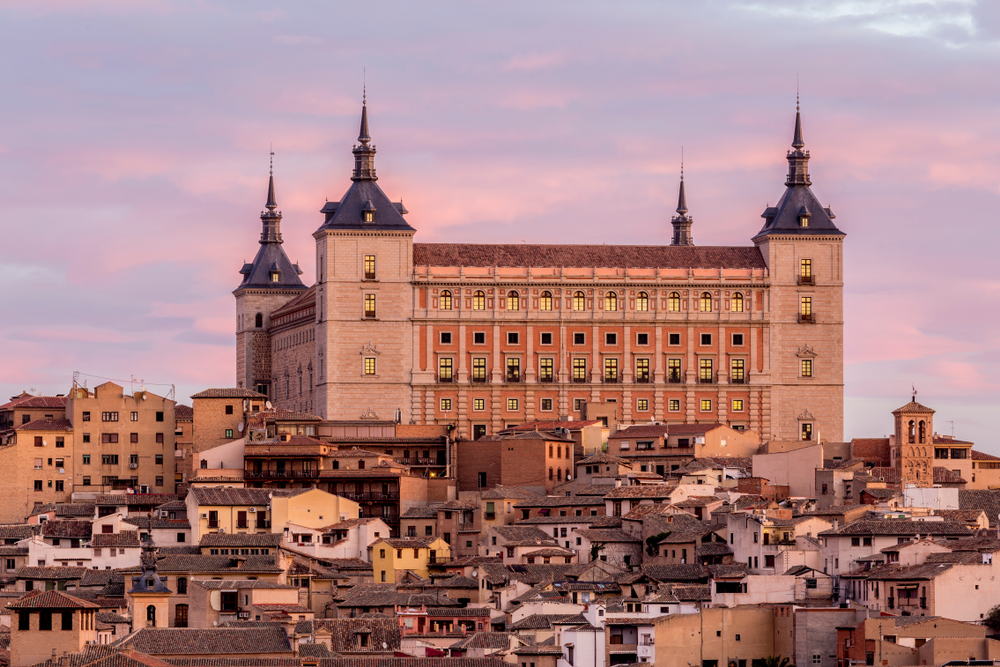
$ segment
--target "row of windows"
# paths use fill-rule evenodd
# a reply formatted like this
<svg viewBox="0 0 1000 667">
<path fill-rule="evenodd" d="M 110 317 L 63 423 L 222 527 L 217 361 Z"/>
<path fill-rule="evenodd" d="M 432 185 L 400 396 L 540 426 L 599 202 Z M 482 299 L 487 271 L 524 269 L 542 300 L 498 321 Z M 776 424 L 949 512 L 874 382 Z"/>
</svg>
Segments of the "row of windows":
<svg viewBox="0 0 1000 667">
<path fill-rule="evenodd" d="M 119 442 L 119 433 L 101 433 L 101 444 L 115 444 Z M 155 433 L 154 438 L 156 444 L 164 444 L 165 440 L 164 433 Z M 134 444 L 139 442 L 138 433 L 131 433 L 129 436 L 129 442 Z M 82 433 L 82 443 L 91 443 L 91 433 Z M 44 441 L 42 441 L 40 436 L 36 436 L 35 442 L 35 446 L 44 446 Z M 59 443 L 63 438 L 57 438 L 57 447 L 65 446 Z"/>
<path fill-rule="evenodd" d="M 527 299 L 516 292 L 508 292 L 505 299 L 506 310 L 515 311 L 528 308 Z M 581 312 L 587 310 L 587 297 L 583 291 L 576 291 L 571 298 L 567 298 L 567 306 L 573 311 Z M 552 311 L 554 302 L 558 308 L 559 300 L 555 299 L 550 291 L 544 291 L 539 296 L 538 305 L 540 311 Z M 744 312 L 746 302 L 750 299 L 740 292 L 735 292 L 729 299 L 730 310 L 734 312 Z M 603 296 L 603 311 L 618 311 L 620 298 L 617 292 L 609 291 Z M 701 292 L 697 300 L 699 312 L 712 312 L 714 300 L 711 292 Z M 681 312 L 682 295 L 676 291 L 670 293 L 666 300 L 667 312 Z M 452 310 L 455 303 L 451 290 L 443 290 L 438 299 L 438 310 Z M 482 290 L 478 290 L 472 294 L 471 304 L 473 310 L 486 310 L 486 293 Z M 635 311 L 645 312 L 649 310 L 650 297 L 647 292 L 641 291 L 635 297 Z M 599 298 L 598 305 L 602 304 Z"/>
<path fill-rule="evenodd" d="M 735 412 L 745 412 L 745 399 L 732 399 L 730 403 L 730 411 Z M 543 398 L 539 400 L 540 411 L 544 412 L 553 411 L 554 399 L 550 398 Z M 650 410 L 649 399 L 640 398 L 635 399 L 636 411 L 641 412 L 646 412 Z M 700 399 L 698 408 L 703 412 L 712 412 L 714 404 L 713 399 Z M 668 412 L 681 412 L 681 399 L 668 399 L 667 406 Z M 516 398 L 507 398 L 506 403 L 507 411 L 514 412 L 520 410 L 520 400 Z M 446 412 L 453 410 L 453 398 L 441 398 L 439 403 L 441 411 Z M 486 410 L 485 398 L 473 398 L 473 411 L 477 412 Z M 574 400 L 574 411 L 580 411 L 586 399 L 578 398 Z"/>
<path fill-rule="evenodd" d="M 115 411 L 105 411 L 101 413 L 103 423 L 104 422 L 119 422 L 119 412 Z M 91 411 L 83 411 L 81 415 L 81 421 L 87 422 L 91 421 Z M 139 421 L 139 411 L 130 411 L 130 421 L 135 422 Z M 164 421 L 164 411 L 157 411 L 155 414 L 155 421 L 160 422 Z"/>
<path fill-rule="evenodd" d="M 441 345 L 453 345 L 453 332 L 447 331 L 442 331 L 438 333 Z M 741 347 L 745 345 L 745 333 L 734 333 L 730 335 L 733 347 Z M 539 337 L 540 345 L 545 346 L 553 345 L 553 332 L 540 332 Z M 573 332 L 572 345 L 586 345 L 587 332 Z M 507 345 L 520 345 L 520 332 L 506 332 Z M 605 332 L 605 346 L 618 346 L 618 333 Z M 486 345 L 486 332 L 473 332 L 473 345 Z M 636 333 L 636 346 L 649 346 L 649 333 Z M 681 333 L 668 333 L 668 346 L 681 346 Z M 699 339 L 701 346 L 712 346 L 714 338 L 712 333 L 701 333 Z"/>
<path fill-rule="evenodd" d="M 715 382 L 715 360 L 710 358 L 699 359 L 699 382 L 710 383 Z M 746 359 L 731 359 L 730 364 L 730 382 L 737 384 L 746 382 Z M 439 360 L 438 381 L 448 383 L 454 381 L 454 359 L 442 356 Z M 554 358 L 539 358 L 538 379 L 542 382 L 554 382 Z M 475 357 L 472 361 L 472 370 L 471 381 L 476 382 L 487 382 L 487 358 Z M 509 356 L 506 360 L 506 382 L 517 382 L 521 381 L 521 359 Z M 634 381 L 640 383 L 648 383 L 650 379 L 650 360 L 646 358 L 635 359 L 635 370 Z M 605 382 L 616 382 L 620 380 L 618 358 L 604 358 L 604 371 L 603 378 Z M 682 379 L 682 359 L 672 358 L 667 360 L 667 382 L 680 383 Z M 587 358 L 572 358 L 572 381 L 587 382 Z M 800 363 L 800 376 L 805 377 L 813 377 L 813 363 L 811 359 L 802 359 Z M 374 358 L 366 358 L 365 363 L 366 374 L 374 374 Z"/>
</svg>

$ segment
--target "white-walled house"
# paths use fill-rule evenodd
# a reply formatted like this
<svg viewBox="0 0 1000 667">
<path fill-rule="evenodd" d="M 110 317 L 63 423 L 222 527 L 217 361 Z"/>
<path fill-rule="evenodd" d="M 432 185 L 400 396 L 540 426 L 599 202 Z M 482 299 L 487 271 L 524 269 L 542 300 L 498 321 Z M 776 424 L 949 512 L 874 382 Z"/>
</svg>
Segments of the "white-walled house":
<svg viewBox="0 0 1000 667">
<path fill-rule="evenodd" d="M 381 539 L 391 536 L 391 528 L 380 518 L 365 517 L 345 520 L 322 528 L 312 528 L 292 522 L 286 523 L 282 535 L 281 545 L 289 551 L 316 558 L 359 558 L 367 562 L 371 562 L 370 546 Z"/>
</svg>

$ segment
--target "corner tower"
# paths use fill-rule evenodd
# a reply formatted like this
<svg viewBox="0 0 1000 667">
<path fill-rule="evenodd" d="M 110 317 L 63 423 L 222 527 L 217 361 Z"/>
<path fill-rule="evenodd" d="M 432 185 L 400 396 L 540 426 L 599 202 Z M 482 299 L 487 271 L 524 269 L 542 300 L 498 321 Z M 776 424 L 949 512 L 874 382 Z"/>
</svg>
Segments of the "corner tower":
<svg viewBox="0 0 1000 667">
<path fill-rule="evenodd" d="M 770 320 L 769 358 L 765 364 L 764 383 L 769 368 L 772 388 L 769 407 L 773 438 L 777 440 L 816 440 L 841 441 L 843 437 L 843 233 L 835 226 L 831 209 L 822 206 L 811 190 L 811 179 L 808 172 L 809 152 L 804 150 L 801 117 L 797 103 L 792 148 L 787 154 L 788 168 L 785 191 L 775 206 L 767 208 L 762 215 L 766 223 L 752 240 L 760 251 L 768 268 L 770 285 L 767 309 Z"/>
<path fill-rule="evenodd" d="M 302 273 L 298 266 L 290 261 L 283 249 L 280 226 L 282 215 L 277 209 L 272 168 L 270 173 L 266 208 L 261 214 L 262 230 L 259 242 L 260 247 L 253 261 L 244 264 L 240 271 L 243 276 L 242 282 L 233 293 L 237 302 L 237 386 L 264 394 L 270 398 L 274 396 L 271 384 L 271 344 L 267 330 L 270 325 L 270 314 L 307 288 L 299 277 Z"/>
<path fill-rule="evenodd" d="M 410 421 L 414 338 L 411 317 L 415 305 L 412 283 L 414 229 L 404 220 L 405 208 L 401 202 L 391 202 L 378 184 L 374 160 L 377 148 L 371 143 L 365 99 L 362 109 L 358 144 L 353 147 L 354 165 L 350 187 L 338 202 L 327 202 L 321 210 L 325 219 L 316 233 L 316 362 L 318 370 L 316 412 L 327 419 L 393 419 L 398 409 L 401 420 Z"/>
</svg>

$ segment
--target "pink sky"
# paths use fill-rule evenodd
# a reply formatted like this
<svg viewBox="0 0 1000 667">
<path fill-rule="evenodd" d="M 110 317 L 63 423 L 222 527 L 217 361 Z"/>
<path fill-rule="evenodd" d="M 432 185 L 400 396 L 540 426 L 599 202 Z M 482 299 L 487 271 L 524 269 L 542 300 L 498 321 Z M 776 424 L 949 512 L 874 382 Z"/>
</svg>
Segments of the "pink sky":
<svg viewBox="0 0 1000 667">
<path fill-rule="evenodd" d="M 671 2 L 649 3 L 316 3 L 119 1 L 67 3 L 27 0 L 0 8 L 4 56 L 0 77 L 0 173 L 6 210 L 0 264 L 7 304 L 1 323 L 0 394 L 65 392 L 74 371 L 176 384 L 180 400 L 205 387 L 234 384 L 234 299 L 239 267 L 255 253 L 266 189 L 268 146 L 274 143 L 276 183 L 286 249 L 313 280 L 313 233 L 325 198 L 339 199 L 347 187 L 359 111 L 362 68 L 367 68 L 369 109 L 381 186 L 392 199 L 404 199 L 419 241 L 668 243 L 681 144 L 685 147 L 688 199 L 700 245 L 749 245 L 765 206 L 781 196 L 793 118 L 796 75 L 801 81 L 804 129 L 816 195 L 834 208 L 845 238 L 846 438 L 885 435 L 891 428 L 889 411 L 908 401 L 911 382 L 937 414 L 937 427 L 1000 454 L 994 431 L 1000 396 L 1000 280 L 988 267 L 997 265 L 1000 153 L 999 10 L 966 0 Z"/>
</svg>

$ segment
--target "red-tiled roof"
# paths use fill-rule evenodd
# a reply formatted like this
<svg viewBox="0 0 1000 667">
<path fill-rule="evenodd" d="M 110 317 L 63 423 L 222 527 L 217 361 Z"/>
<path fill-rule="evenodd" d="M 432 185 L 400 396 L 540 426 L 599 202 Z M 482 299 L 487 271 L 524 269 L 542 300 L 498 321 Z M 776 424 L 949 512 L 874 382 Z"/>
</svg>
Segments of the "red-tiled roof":
<svg viewBox="0 0 1000 667">
<path fill-rule="evenodd" d="M 21 396 L 15 397 L 10 401 L 0 406 L 0 410 L 27 409 L 65 409 L 66 401 L 66 396 L 33 396 L 22 394 Z"/>
<path fill-rule="evenodd" d="M 572 431 L 582 429 L 583 427 L 597 425 L 602 422 L 596 420 L 574 421 L 570 422 L 566 421 L 552 420 L 554 421 L 539 421 L 529 422 L 510 427 L 503 430 L 510 431 L 549 431 L 558 428 L 565 428 Z"/>
<path fill-rule="evenodd" d="M 859 458 L 871 462 L 884 462 L 888 463 L 890 461 L 889 438 L 856 438 L 851 441 L 851 458 Z"/>
<path fill-rule="evenodd" d="M 209 388 L 191 396 L 191 398 L 224 398 L 241 399 L 245 398 L 258 399 L 267 399 L 266 395 L 257 392 L 242 388 Z"/>
<path fill-rule="evenodd" d="M 413 243 L 413 264 L 417 266 L 522 267 L 569 267 L 697 269 L 766 269 L 765 261 L 756 247 L 603 245 L 483 244 Z"/>
<path fill-rule="evenodd" d="M 67 419 L 37 419 L 15 427 L 15 430 L 22 431 L 72 431 L 72 423 Z"/>
<path fill-rule="evenodd" d="M 611 438 L 618 439 L 644 437 L 657 437 L 666 436 L 671 427 L 665 424 L 661 425 L 634 425 L 615 433 Z"/>
<path fill-rule="evenodd" d="M 978 451 L 973 449 L 971 452 L 971 460 L 1000 460 L 1000 457 L 996 456 L 983 452 Z"/>
<path fill-rule="evenodd" d="M 175 407 L 175 421 L 189 421 L 193 420 L 193 408 L 182 404 L 177 404 Z"/>
<path fill-rule="evenodd" d="M 51 609 L 55 608 L 66 609 L 98 609 L 99 605 L 77 598 L 60 591 L 33 591 L 26 594 L 16 601 L 6 605 L 10 609 Z"/>
</svg>

